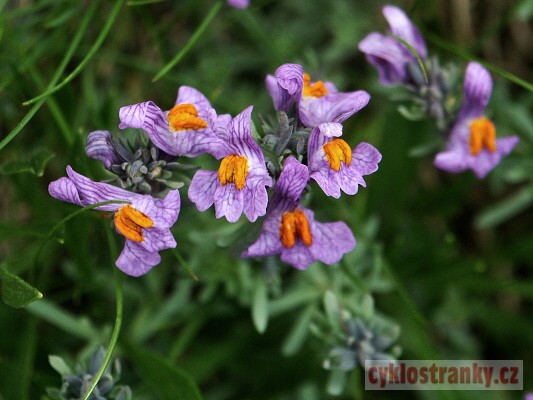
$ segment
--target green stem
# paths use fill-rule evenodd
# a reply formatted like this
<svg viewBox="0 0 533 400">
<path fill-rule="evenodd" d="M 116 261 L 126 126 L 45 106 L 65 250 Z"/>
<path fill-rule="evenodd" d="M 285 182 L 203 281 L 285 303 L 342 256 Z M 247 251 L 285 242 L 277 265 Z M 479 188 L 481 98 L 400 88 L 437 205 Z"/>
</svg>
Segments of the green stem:
<svg viewBox="0 0 533 400">
<path fill-rule="evenodd" d="M 73 56 L 83 37 L 84 37 L 90 22 L 92 19 L 98 7 L 99 1 L 92 1 L 81 22 L 80 27 L 73 38 L 70 45 L 65 54 L 58 68 L 52 78 L 47 88 L 52 88 L 57 82 L 63 73 Z M 6 146 L 11 140 L 13 140 L 31 119 L 44 103 L 44 99 L 39 101 L 32 107 L 21 121 L 0 143 L 0 150 Z"/>
<path fill-rule="evenodd" d="M 162 68 L 155 76 L 152 80 L 153 83 L 158 80 L 165 75 L 185 56 L 198 40 L 205 31 L 210 23 L 214 18 L 217 14 L 223 4 L 220 0 L 215 5 L 210 11 L 182 49 L 177 53 L 175 57 Z"/>
<path fill-rule="evenodd" d="M 115 288 L 116 300 L 116 316 L 111 338 L 102 364 L 94 377 L 90 387 L 83 397 L 83 400 L 87 400 L 93 392 L 108 366 L 111 361 L 119 336 L 121 328 L 123 316 L 123 300 L 122 277 L 122 272 L 114 267 Z M 109 229 L 105 230 L 109 244 L 111 257 L 115 259 L 118 253 L 114 239 Z"/>
<path fill-rule="evenodd" d="M 40 95 L 24 102 L 23 105 L 30 105 L 44 99 L 54 93 L 58 91 L 71 81 L 81 72 L 96 53 L 106 38 L 125 0 L 117 0 L 103 28 L 92 47 L 90 49 L 85 57 L 77 67 L 60 83 L 55 86 L 50 88 Z"/>
<path fill-rule="evenodd" d="M 491 71 L 516 84 L 530 91 L 533 91 L 533 84 L 529 83 L 526 81 L 510 73 L 503 69 L 488 63 L 472 55 L 466 51 L 462 50 L 454 45 L 444 40 L 438 36 L 430 33 L 426 33 L 425 35 L 428 40 L 435 45 L 440 48 L 456 55 L 467 60 L 474 61 L 478 62 Z"/>
<path fill-rule="evenodd" d="M 183 267 L 193 280 L 198 281 L 199 281 L 198 277 L 197 276 L 192 270 L 188 264 L 184 259 L 176 248 L 172 248 L 171 251 L 178 261 Z"/>
</svg>

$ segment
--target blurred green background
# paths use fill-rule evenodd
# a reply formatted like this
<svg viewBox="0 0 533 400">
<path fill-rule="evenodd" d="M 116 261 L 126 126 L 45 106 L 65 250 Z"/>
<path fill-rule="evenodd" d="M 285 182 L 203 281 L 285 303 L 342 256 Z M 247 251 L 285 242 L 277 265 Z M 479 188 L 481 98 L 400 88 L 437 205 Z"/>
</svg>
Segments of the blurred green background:
<svg viewBox="0 0 533 400">
<path fill-rule="evenodd" d="M 379 170 L 367 179 L 368 186 L 355 196 L 334 200 L 313 189 L 309 202 L 319 221 L 344 220 L 353 230 L 359 246 L 338 265 L 329 267 L 318 263 L 303 273 L 282 265 L 274 278 L 260 261 L 238 259 L 239 250 L 257 227 L 242 219 L 234 225 L 214 218 L 213 209 L 200 214 L 182 190 L 182 211 L 173 232 L 178 243 L 177 252 L 164 251 L 162 263 L 141 279 L 124 276 L 124 319 L 116 353 L 123 363 L 121 383 L 131 387 L 134 399 L 177 399 L 175 375 L 183 370 L 193 378 L 205 399 L 294 400 L 376 398 L 522 399 L 520 392 L 364 392 L 361 368 L 350 373 L 345 393 L 335 398 L 326 393 L 328 374 L 321 363 L 330 348 L 309 331 L 310 319 L 294 327 L 310 304 L 309 315 L 321 312 L 324 293 L 333 290 L 347 291 L 346 300 L 372 294 L 375 313 L 388 317 L 401 327 L 400 344 L 404 359 L 524 359 L 525 389 L 533 392 L 533 235 L 533 93 L 495 74 L 495 91 L 488 109 L 501 135 L 519 134 L 521 145 L 482 182 L 469 173 L 453 176 L 433 168 L 431 140 L 437 133 L 430 121 L 406 121 L 397 110 L 401 89 L 381 87 L 376 73 L 356 47 L 369 31 L 385 31 L 387 25 L 379 9 L 387 2 L 371 0 L 252 0 L 248 10 L 231 9 L 225 3 L 196 43 L 167 75 L 153 83 L 152 77 L 184 47 L 216 1 L 125 1 L 113 21 L 109 20 L 117 1 L 5 0 L 0 3 L 0 256 L 4 301 L 9 295 L 9 278 L 20 277 L 43 294 L 43 299 L 21 309 L 0 303 L 0 400 L 44 399 L 46 387 L 60 387 L 61 379 L 48 363 L 48 354 L 60 355 L 71 365 L 108 341 L 115 318 L 114 263 L 105 233 L 110 224 L 97 213 L 82 213 L 61 226 L 49 239 L 52 227 L 78 208 L 49 198 L 47 184 L 64 175 L 66 165 L 96 180 L 110 178 L 99 163 L 84 156 L 85 135 L 102 128 L 117 133 L 119 107 L 151 99 L 164 109 L 172 108 L 179 85 L 194 86 L 208 97 L 219 114 L 236 114 L 253 103 L 255 122 L 274 113 L 263 78 L 285 62 L 300 63 L 314 77 L 334 82 L 341 91 L 366 90 L 373 96 L 369 105 L 345 123 L 344 132 L 350 145 L 367 140 L 384 154 Z M 427 37 L 430 52 L 463 71 L 467 62 L 459 53 L 478 58 L 532 83 L 533 77 L 533 0 L 414 0 L 388 2 L 402 7 Z M 47 99 L 13 140 L 6 139 L 32 108 L 21 103 L 45 91 L 85 20 L 88 25 L 61 77 L 71 74 L 88 54 L 93 56 L 67 85 Z M 269 282 L 268 327 L 260 334 L 252 317 L 261 280 Z M 203 156 L 193 162 L 207 166 L 212 160 Z M 184 262 L 196 274 L 197 282 L 184 270 Z"/>
</svg>

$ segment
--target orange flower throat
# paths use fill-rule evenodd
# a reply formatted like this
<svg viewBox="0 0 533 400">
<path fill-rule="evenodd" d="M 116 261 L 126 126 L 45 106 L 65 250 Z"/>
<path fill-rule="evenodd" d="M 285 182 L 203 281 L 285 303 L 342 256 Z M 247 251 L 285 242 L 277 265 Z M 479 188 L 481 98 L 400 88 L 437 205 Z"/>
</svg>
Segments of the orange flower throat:
<svg viewBox="0 0 533 400">
<path fill-rule="evenodd" d="M 491 152 L 496 152 L 496 130 L 494 125 L 489 119 L 485 117 L 480 118 L 476 119 L 470 124 L 470 139 L 469 143 L 470 147 L 470 153 L 475 156 L 480 153 L 483 148 L 484 148 Z"/>
<path fill-rule="evenodd" d="M 299 210 L 296 210 L 292 212 L 286 212 L 283 214 L 279 230 L 279 236 L 282 243 L 285 248 L 290 248 L 294 246 L 298 238 L 307 246 L 312 245 L 312 235 L 310 229 L 309 223 L 303 211 Z"/>
<path fill-rule="evenodd" d="M 167 116 L 167 119 L 169 123 L 169 127 L 172 132 L 176 132 L 184 130 L 199 130 L 207 127 L 207 122 L 202 119 L 198 117 L 198 111 L 194 105 L 190 104 L 180 104 L 173 107 L 169 112 Z"/>
<path fill-rule="evenodd" d="M 142 228 L 149 228 L 153 227 L 153 221 L 146 215 L 129 205 L 127 205 L 122 207 L 115 213 L 114 218 L 115 225 L 118 231 L 124 235 L 128 239 L 137 242 L 141 242 L 145 240 L 142 233 Z"/>
<path fill-rule="evenodd" d="M 352 151 L 349 145 L 345 141 L 341 139 L 336 138 L 331 141 L 323 145 L 324 153 L 325 151 L 326 158 L 331 168 L 336 171 L 340 171 L 341 163 L 343 163 L 347 166 L 351 165 L 352 157 Z"/>
<path fill-rule="evenodd" d="M 246 178 L 248 174 L 248 161 L 246 157 L 233 154 L 225 157 L 222 161 L 218 170 L 218 178 L 220 182 L 223 186 L 229 183 L 234 183 L 238 190 L 244 189 L 246 182 Z"/>
<path fill-rule="evenodd" d="M 305 73 L 303 75 L 304 82 L 303 93 L 304 96 L 309 96 L 318 98 L 327 95 L 328 93 L 327 89 L 325 85 L 322 81 L 318 81 L 312 84 L 311 83 L 311 78 L 309 74 Z"/>
</svg>

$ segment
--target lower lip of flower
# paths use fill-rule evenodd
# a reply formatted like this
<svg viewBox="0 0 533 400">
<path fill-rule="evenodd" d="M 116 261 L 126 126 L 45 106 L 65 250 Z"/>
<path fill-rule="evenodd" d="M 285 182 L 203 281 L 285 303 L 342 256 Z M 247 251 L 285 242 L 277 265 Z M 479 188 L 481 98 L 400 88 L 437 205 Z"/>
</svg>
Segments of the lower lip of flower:
<svg viewBox="0 0 533 400">
<path fill-rule="evenodd" d="M 487 117 L 482 117 L 471 122 L 470 127 L 470 138 L 469 143 L 471 155 L 478 155 L 484 148 L 491 152 L 496 152 L 496 130 L 494 124 Z"/>
<path fill-rule="evenodd" d="M 172 108 L 167 115 L 167 119 L 169 124 L 169 128 L 172 132 L 176 132 L 186 130 L 198 130 L 203 129 L 207 127 L 207 122 L 202 119 L 198 117 L 198 111 L 194 105 L 190 104 L 179 104 Z"/>
<path fill-rule="evenodd" d="M 339 171 L 342 163 L 343 163 L 347 166 L 351 165 L 352 157 L 352 151 L 349 145 L 345 141 L 341 139 L 336 138 L 331 141 L 323 145 L 323 148 L 329 165 L 334 171 Z"/>
<path fill-rule="evenodd" d="M 149 228 L 153 227 L 153 221 L 148 216 L 129 205 L 127 205 L 120 208 L 114 215 L 114 222 L 117 229 L 122 234 L 128 239 L 136 242 L 140 242 L 144 241 L 143 232 L 142 233 L 143 228 Z"/>
<path fill-rule="evenodd" d="M 327 95 L 328 93 L 327 89 L 325 85 L 322 81 L 318 81 L 312 84 L 311 83 L 311 78 L 309 74 L 305 73 L 303 74 L 304 84 L 303 91 L 303 95 L 318 98 Z"/>
<path fill-rule="evenodd" d="M 218 177 L 219 181 L 223 186 L 229 183 L 234 183 L 237 189 L 240 190 L 244 188 L 246 183 L 246 178 L 248 174 L 248 161 L 246 157 L 234 154 L 226 156 L 222 161 L 218 170 Z"/>
<path fill-rule="evenodd" d="M 308 221 L 303 211 L 299 210 L 296 210 L 292 212 L 286 212 L 283 214 L 279 230 L 279 236 L 282 243 L 285 248 L 289 248 L 293 247 L 298 239 L 299 239 L 303 242 L 305 246 L 310 246 L 313 240 Z"/>
</svg>

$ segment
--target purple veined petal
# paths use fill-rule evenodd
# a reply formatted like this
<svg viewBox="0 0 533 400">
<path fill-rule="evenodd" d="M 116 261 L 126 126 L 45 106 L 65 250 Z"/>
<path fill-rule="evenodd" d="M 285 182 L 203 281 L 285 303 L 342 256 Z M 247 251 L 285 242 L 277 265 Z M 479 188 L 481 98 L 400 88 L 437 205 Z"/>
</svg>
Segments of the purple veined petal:
<svg viewBox="0 0 533 400">
<path fill-rule="evenodd" d="M 70 179 L 66 177 L 63 177 L 59 179 L 50 183 L 48 187 L 49 194 L 54 198 L 63 201 L 68 202 L 82 206 L 86 205 L 81 202 L 81 200 L 76 187 Z"/>
<path fill-rule="evenodd" d="M 216 218 L 220 218 L 224 215 L 229 222 L 236 222 L 240 217 L 243 211 L 244 206 L 243 195 L 243 191 L 236 188 L 235 184 L 231 183 L 224 185 L 217 185 L 214 196 L 215 212 Z"/>
<path fill-rule="evenodd" d="M 156 265 L 160 263 L 161 258 L 158 252 L 149 252 L 139 243 L 128 240 L 126 240 L 124 248 L 116 262 L 116 266 L 123 272 L 131 276 L 137 277 L 145 274 Z"/>
<path fill-rule="evenodd" d="M 88 135 L 85 148 L 86 154 L 89 157 L 100 161 L 104 164 L 105 168 L 109 170 L 113 164 L 118 164 L 122 162 L 121 158 L 114 148 L 112 142 L 112 136 L 109 131 L 101 130 L 91 132 Z"/>
<path fill-rule="evenodd" d="M 295 95 L 299 96 L 303 88 L 304 84 L 303 75 L 304 71 L 302 66 L 298 64 L 282 64 L 275 72 L 275 76 L 280 87 L 286 90 L 291 97 Z"/>
<path fill-rule="evenodd" d="M 310 248 L 312 256 L 328 265 L 336 263 L 341 259 L 343 255 L 354 249 L 356 245 L 356 241 L 349 227 L 343 222 L 321 223 L 315 221 L 313 227 L 313 244 Z"/>
<path fill-rule="evenodd" d="M 281 254 L 281 261 L 292 266 L 297 269 L 302 270 L 306 269 L 313 263 L 317 260 L 311 252 L 310 248 L 304 245 L 301 241 L 297 241 L 292 248 L 283 248 Z"/>
<path fill-rule="evenodd" d="M 378 170 L 378 163 L 381 161 L 382 157 L 381 153 L 373 146 L 365 142 L 361 142 L 353 149 L 352 154 L 352 160 L 350 166 L 354 166 L 361 175 L 368 175 Z"/>
<path fill-rule="evenodd" d="M 339 179 L 338 173 L 330 168 L 326 161 L 323 166 L 323 167 L 315 171 L 310 174 L 310 178 L 316 181 L 325 194 L 334 198 L 339 198 L 341 195 Z"/>
<path fill-rule="evenodd" d="M 249 106 L 249 107 L 232 119 L 228 126 L 228 145 L 239 155 L 245 156 L 251 163 L 261 166 L 266 170 L 264 166 L 265 159 L 261 149 L 252 137 L 251 128 L 251 114 L 254 106 Z"/>
<path fill-rule="evenodd" d="M 294 104 L 294 100 L 292 96 L 288 94 L 288 92 L 279 86 L 277 79 L 272 75 L 269 74 L 265 79 L 265 85 L 271 97 L 276 111 L 288 111 L 293 104 Z"/>
<path fill-rule="evenodd" d="M 230 114 L 223 114 L 217 116 L 216 127 L 216 132 L 215 130 L 216 135 L 226 143 L 227 143 L 227 129 L 229 124 L 231 120 L 232 119 Z"/>
<path fill-rule="evenodd" d="M 131 203 L 134 208 L 151 218 L 157 228 L 170 228 L 177 220 L 180 210 L 180 195 L 178 190 L 172 190 L 167 193 L 164 199 L 155 198 L 150 195 L 136 195 L 132 199 Z"/>
<path fill-rule="evenodd" d="M 385 85 L 391 85 L 403 82 L 407 79 L 406 63 L 411 60 L 406 56 L 399 42 L 394 38 L 375 32 L 369 34 L 359 43 L 358 47 L 361 52 L 365 53 L 367 60 L 377 68 L 380 79 L 380 82 Z"/>
<path fill-rule="evenodd" d="M 139 245 L 149 252 L 157 252 L 169 248 L 175 248 L 177 244 L 173 236 L 168 228 L 161 229 L 155 228 L 147 228 L 142 230 L 144 240 L 141 242 L 139 242 Z"/>
<path fill-rule="evenodd" d="M 194 88 L 187 86 L 181 86 L 178 91 L 176 100 L 175 105 L 184 104 L 191 104 L 195 106 L 198 111 L 212 109 L 212 107 L 208 99 L 201 92 Z"/>
<path fill-rule="evenodd" d="M 324 144 L 328 142 L 335 137 L 340 137 L 343 133 L 341 124 L 334 122 L 329 123 L 324 123 L 317 126 L 313 128 L 310 134 L 308 145 L 308 165 L 310 170 L 315 170 L 313 163 L 317 159 L 316 154 L 317 152 L 322 151 L 321 149 Z M 322 159 L 323 153 L 318 159 Z"/>
<path fill-rule="evenodd" d="M 391 32 L 394 35 L 399 37 L 411 45 L 417 52 L 419 56 L 424 60 L 427 56 L 427 50 L 424 38 L 416 27 L 407 16 L 404 11 L 397 7 L 389 5 L 384 7 L 382 11 L 390 26 Z"/>
<path fill-rule="evenodd" d="M 276 183 L 274 190 L 277 195 L 289 199 L 295 204 L 299 203 L 303 191 L 306 186 L 309 179 L 309 172 L 308 167 L 299 162 L 294 156 L 289 156 L 285 161 L 280 175 Z"/>
<path fill-rule="evenodd" d="M 272 184 L 271 178 L 267 176 L 248 176 L 245 187 L 242 189 L 243 195 L 243 210 L 246 216 L 251 222 L 255 222 L 257 218 L 266 214 L 266 212 L 268 201 L 268 194 L 265 186 L 271 186 Z"/>
<path fill-rule="evenodd" d="M 119 200 L 131 202 L 132 199 L 137 195 L 120 188 L 104 183 L 98 182 L 94 182 L 88 178 L 76 172 L 68 165 L 66 169 L 68 176 L 75 186 L 81 199 L 83 205 L 88 205 L 111 200 Z M 106 211 L 115 211 L 124 205 L 122 204 L 110 204 L 97 207 L 95 209 Z"/>
<path fill-rule="evenodd" d="M 457 173 L 465 171 L 468 167 L 466 160 L 467 154 L 464 150 L 459 147 L 455 147 L 454 149 L 441 152 L 437 154 L 434 160 L 434 165 L 438 168 L 451 173 Z"/>
<path fill-rule="evenodd" d="M 366 183 L 362 177 L 361 173 L 357 169 L 356 165 L 350 164 L 350 166 L 342 165 L 340 169 L 337 173 L 338 178 L 338 182 L 342 191 L 349 195 L 353 195 L 357 193 L 359 185 L 366 187 Z"/>
<path fill-rule="evenodd" d="M 317 98 L 309 96 L 302 96 L 299 105 L 299 114 L 302 124 L 308 127 L 314 127 L 323 123 L 336 122 L 341 123 L 368 104 L 370 97 L 368 93 L 364 91 L 358 91 L 347 93 L 336 93 L 330 94 Z"/>
<path fill-rule="evenodd" d="M 235 8 L 244 9 L 248 7 L 249 5 L 249 0 L 227 0 L 228 5 Z"/>
<path fill-rule="evenodd" d="M 277 210 L 268 214 L 263 223 L 262 229 L 258 238 L 241 256 L 242 258 L 259 257 L 272 256 L 281 253 L 283 246 L 280 240 L 279 233 L 280 224 L 281 224 L 282 211 Z"/>
<path fill-rule="evenodd" d="M 490 99 L 492 92 L 492 79 L 490 73 L 481 65 L 475 62 L 470 62 L 467 67 L 464 80 L 464 98 L 458 120 L 478 117 L 482 115 Z"/>
<path fill-rule="evenodd" d="M 120 122 L 119 129 L 132 128 L 138 128 L 146 131 L 150 139 L 158 148 L 171 155 L 179 155 L 173 145 L 172 140 L 173 136 L 169 131 L 168 122 L 165 113 L 152 101 L 122 107 L 119 112 Z"/>
<path fill-rule="evenodd" d="M 215 171 L 200 170 L 196 172 L 189 187 L 188 194 L 189 199 L 194 203 L 200 212 L 206 211 L 213 204 L 216 189 L 219 185 L 217 172 Z"/>
<path fill-rule="evenodd" d="M 484 149 L 476 156 L 468 155 L 468 162 L 469 166 L 479 179 L 483 179 L 492 169 L 498 165 L 503 157 L 512 151 L 512 150 L 519 141 L 517 136 L 504 137 L 506 138 L 497 139 L 496 144 L 496 152 L 491 152 L 485 149 Z"/>
</svg>

